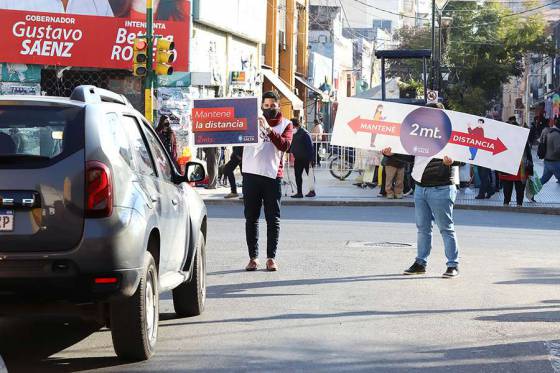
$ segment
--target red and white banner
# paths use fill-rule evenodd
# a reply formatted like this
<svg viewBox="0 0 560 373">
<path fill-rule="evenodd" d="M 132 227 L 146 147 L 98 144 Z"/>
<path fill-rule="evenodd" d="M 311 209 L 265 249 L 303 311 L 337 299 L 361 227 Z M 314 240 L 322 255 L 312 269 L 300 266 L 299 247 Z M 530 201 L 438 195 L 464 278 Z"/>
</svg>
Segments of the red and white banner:
<svg viewBox="0 0 560 373">
<path fill-rule="evenodd" d="M 136 34 L 145 34 L 145 20 L 130 18 L 120 18 L 92 15 L 78 15 L 63 13 L 48 13 L 32 11 L 0 9 L 0 35 L 2 35 L 2 48 L 0 48 L 0 61 L 14 63 L 122 69 L 132 69 L 133 43 Z M 175 43 L 176 60 L 173 64 L 175 71 L 188 71 L 190 26 L 188 15 L 182 20 L 155 20 L 154 25 L 154 34 L 166 37 L 172 36 Z M 184 8 L 180 13 L 190 15 L 190 1 L 178 1 Z"/>
</svg>

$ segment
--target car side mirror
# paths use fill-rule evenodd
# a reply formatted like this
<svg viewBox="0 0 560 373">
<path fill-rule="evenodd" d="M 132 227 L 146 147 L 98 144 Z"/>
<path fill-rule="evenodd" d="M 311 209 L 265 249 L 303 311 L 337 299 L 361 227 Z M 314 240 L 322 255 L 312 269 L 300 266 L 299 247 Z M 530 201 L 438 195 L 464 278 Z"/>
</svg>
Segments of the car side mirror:
<svg viewBox="0 0 560 373">
<path fill-rule="evenodd" d="M 187 182 L 199 182 L 204 180 L 206 175 L 205 172 L 204 167 L 201 163 L 195 162 L 188 162 L 185 166 L 185 172 L 184 181 Z"/>
</svg>

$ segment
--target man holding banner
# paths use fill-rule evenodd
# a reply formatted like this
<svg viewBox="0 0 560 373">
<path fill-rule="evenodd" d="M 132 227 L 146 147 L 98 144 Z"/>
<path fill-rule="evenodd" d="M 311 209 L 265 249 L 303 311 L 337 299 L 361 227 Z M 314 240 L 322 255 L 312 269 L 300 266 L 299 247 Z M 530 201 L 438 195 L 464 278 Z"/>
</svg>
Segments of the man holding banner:
<svg viewBox="0 0 560 373">
<path fill-rule="evenodd" d="M 453 209 L 457 193 L 456 184 L 453 175 L 452 167 L 460 165 L 454 162 L 450 157 L 446 156 L 441 159 L 427 157 L 393 154 L 390 147 L 383 150 L 383 155 L 399 161 L 413 163 L 412 176 L 416 184 L 414 195 L 416 224 L 418 229 L 417 248 L 417 256 L 412 266 L 403 272 L 407 275 L 425 274 L 427 263 L 432 247 L 432 222 L 435 221 L 439 229 L 443 239 L 447 261 L 447 271 L 442 275 L 445 279 L 459 276 L 458 261 L 458 247 L 453 218 Z M 429 104 L 428 106 L 444 109 L 442 104 Z"/>
<path fill-rule="evenodd" d="M 264 118 L 259 118 L 260 136 L 262 142 L 256 146 L 245 147 L 243 154 L 243 180 L 244 212 L 246 220 L 246 237 L 250 260 L 246 267 L 246 271 L 254 271 L 258 269 L 259 239 L 259 218 L 263 204 L 267 225 L 267 258 L 266 267 L 268 271 L 277 271 L 278 267 L 275 260 L 279 237 L 280 228 L 281 180 L 283 176 L 283 155 L 290 147 L 293 136 L 293 127 L 290 121 L 282 116 L 280 111 L 279 98 L 275 92 L 267 92 L 263 94 L 261 106 Z"/>
<path fill-rule="evenodd" d="M 453 219 L 453 210 L 457 193 L 454 167 L 463 162 L 512 174 L 517 173 L 529 130 L 490 119 L 484 119 L 484 130 L 473 131 L 473 122 L 482 126 L 481 117 L 447 110 L 440 104 L 433 104 L 423 107 L 356 98 L 342 98 L 339 103 L 332 138 L 332 145 L 369 149 L 382 149 L 385 156 L 413 164 L 412 176 L 415 183 L 415 211 L 418 230 L 418 253 L 414 264 L 404 272 L 408 275 L 425 273 L 427 262 L 432 246 L 432 224 L 435 219 L 443 238 L 447 260 L 447 269 L 443 276 L 448 279 L 459 275 L 458 264 L 458 248 Z M 376 114 L 378 106 L 383 104 L 383 115 L 380 119 Z M 376 136 L 372 142 L 372 135 Z"/>
</svg>

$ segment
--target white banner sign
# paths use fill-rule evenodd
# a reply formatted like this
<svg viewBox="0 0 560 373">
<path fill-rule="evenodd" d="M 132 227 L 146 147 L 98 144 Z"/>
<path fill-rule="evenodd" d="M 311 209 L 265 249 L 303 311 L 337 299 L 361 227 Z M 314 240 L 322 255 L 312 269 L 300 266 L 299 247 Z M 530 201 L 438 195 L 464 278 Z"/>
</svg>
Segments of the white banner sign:
<svg viewBox="0 0 560 373">
<path fill-rule="evenodd" d="M 489 119 L 453 111 L 356 98 L 343 98 L 339 102 L 332 138 L 332 145 L 347 146 L 365 149 L 380 150 L 390 146 L 394 153 L 440 158 L 448 156 L 457 161 L 478 165 L 512 174 L 517 174 L 529 132 L 528 129 Z"/>
</svg>

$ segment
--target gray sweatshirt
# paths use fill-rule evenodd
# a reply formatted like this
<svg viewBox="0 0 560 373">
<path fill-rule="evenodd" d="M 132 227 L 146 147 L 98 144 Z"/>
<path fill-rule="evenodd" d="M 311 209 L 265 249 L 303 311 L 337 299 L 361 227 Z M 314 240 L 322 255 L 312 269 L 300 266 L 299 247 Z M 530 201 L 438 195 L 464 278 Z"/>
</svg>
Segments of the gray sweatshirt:
<svg viewBox="0 0 560 373">
<path fill-rule="evenodd" d="M 547 142 L 546 147 L 546 154 L 544 159 L 548 161 L 560 161 L 560 129 L 556 127 L 549 127 L 544 130 L 541 137 L 540 142 L 544 141 L 545 137 Z"/>
</svg>

